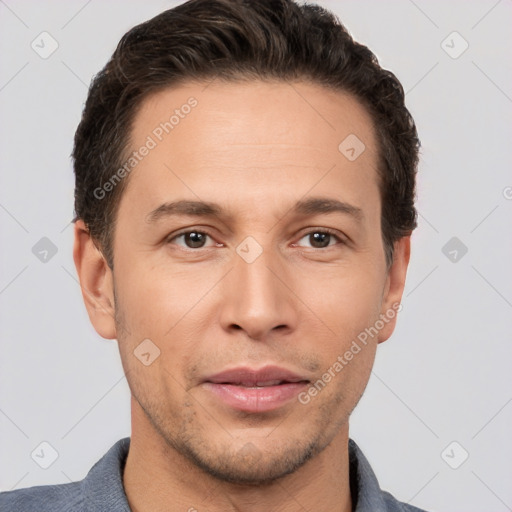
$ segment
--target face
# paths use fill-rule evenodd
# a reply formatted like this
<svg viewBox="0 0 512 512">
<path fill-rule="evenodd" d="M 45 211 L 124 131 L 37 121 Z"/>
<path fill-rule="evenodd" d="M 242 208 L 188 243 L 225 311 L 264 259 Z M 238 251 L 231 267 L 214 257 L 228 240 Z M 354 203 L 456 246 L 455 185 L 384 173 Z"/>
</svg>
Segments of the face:
<svg viewBox="0 0 512 512">
<path fill-rule="evenodd" d="M 397 245 L 395 265 L 387 269 L 381 233 L 377 146 L 370 116 L 353 97 L 314 85 L 252 82 L 233 84 L 190 84 L 160 92 L 144 102 L 135 119 L 130 150 L 152 146 L 132 170 L 120 202 L 114 239 L 113 304 L 115 319 L 91 317 L 101 335 L 118 338 L 122 361 L 134 399 L 134 420 L 151 424 L 168 446 L 213 476 L 237 483 L 261 483 L 295 471 L 347 430 L 347 422 L 368 381 L 377 344 L 391 335 L 405 275 L 408 239 Z M 178 108 L 171 128 L 164 124 Z"/>
</svg>

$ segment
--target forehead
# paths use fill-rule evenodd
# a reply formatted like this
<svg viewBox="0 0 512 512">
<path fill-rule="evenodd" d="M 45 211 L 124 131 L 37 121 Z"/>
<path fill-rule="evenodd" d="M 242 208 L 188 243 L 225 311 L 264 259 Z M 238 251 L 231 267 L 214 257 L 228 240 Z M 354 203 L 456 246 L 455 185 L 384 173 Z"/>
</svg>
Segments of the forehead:
<svg viewBox="0 0 512 512">
<path fill-rule="evenodd" d="M 309 83 L 255 82 L 215 82 L 208 84 L 191 83 L 163 90 L 148 97 L 141 105 L 134 120 L 130 141 L 130 151 L 137 151 L 145 146 L 151 148 L 130 173 L 127 192 L 137 194 L 137 199 L 150 203 L 163 202 L 170 189 L 165 188 L 172 183 L 183 191 L 196 196 L 212 195 L 214 186 L 218 185 L 217 195 L 222 195 L 222 186 L 227 200 L 237 188 L 239 193 L 250 190 L 253 198 L 272 195 L 284 200 L 307 192 L 306 187 L 328 190 L 339 188 L 356 200 L 366 193 L 358 189 L 377 186 L 377 166 L 376 143 L 372 120 L 366 109 L 351 95 Z"/>
</svg>

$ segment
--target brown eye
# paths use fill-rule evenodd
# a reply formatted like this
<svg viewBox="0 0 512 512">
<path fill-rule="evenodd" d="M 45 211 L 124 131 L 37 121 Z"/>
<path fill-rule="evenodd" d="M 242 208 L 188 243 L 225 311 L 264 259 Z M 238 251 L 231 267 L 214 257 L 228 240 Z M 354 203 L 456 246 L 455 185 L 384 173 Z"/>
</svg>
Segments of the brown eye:
<svg viewBox="0 0 512 512">
<path fill-rule="evenodd" d="M 198 231 L 189 231 L 180 234 L 169 240 L 169 243 L 174 243 L 177 245 L 191 249 L 195 249 L 202 248 L 208 245 L 210 246 L 214 245 L 213 241 L 210 236 L 206 233 Z"/>
<path fill-rule="evenodd" d="M 312 231 L 301 238 L 298 245 L 318 249 L 322 249 L 340 242 L 341 240 L 335 235 L 325 231 Z"/>
<path fill-rule="evenodd" d="M 330 245 L 331 235 L 328 233 L 322 233 L 319 232 L 315 233 L 311 233 L 309 236 L 309 241 L 312 247 L 319 248 L 328 247 L 326 246 Z"/>
<path fill-rule="evenodd" d="M 189 248 L 196 248 L 203 247 L 206 241 L 207 235 L 203 233 L 197 232 L 191 232 L 183 235 L 185 243 Z"/>
</svg>

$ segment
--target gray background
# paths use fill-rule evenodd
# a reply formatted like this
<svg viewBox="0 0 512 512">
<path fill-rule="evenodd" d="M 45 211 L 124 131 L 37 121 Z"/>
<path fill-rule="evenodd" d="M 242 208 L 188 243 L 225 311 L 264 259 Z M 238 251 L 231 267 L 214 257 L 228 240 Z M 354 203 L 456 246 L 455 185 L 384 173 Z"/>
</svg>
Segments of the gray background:
<svg viewBox="0 0 512 512">
<path fill-rule="evenodd" d="M 512 0 L 446 1 L 397 0 L 392 2 L 366 1 L 321 1 L 339 15 L 355 37 L 375 51 L 383 66 L 395 71 L 407 92 L 407 102 L 417 122 L 423 145 L 418 191 L 419 227 L 413 236 L 413 254 L 399 322 L 393 338 L 379 347 L 375 368 L 366 393 L 352 419 L 351 433 L 371 461 L 382 486 L 403 500 L 431 510 L 499 511 L 512 510 L 512 345 L 512 269 L 512 190 L 511 159 L 512 81 Z M 1 272 L 0 277 L 0 488 L 4 490 L 81 479 L 113 442 L 130 433 L 129 392 L 118 355 L 116 342 L 99 339 L 87 320 L 72 260 L 73 175 L 69 157 L 73 136 L 92 75 L 104 65 L 124 31 L 176 3 L 160 0 L 130 1 L 43 1 L 0 0 L 0 169 Z M 40 32 L 48 31 L 60 46 L 45 60 L 30 47 L 33 40 L 42 47 Z M 59 251 L 42 262 L 32 249 L 45 236 Z M 59 456 L 47 470 L 40 467 L 52 461 L 52 451 L 40 442 L 49 442 Z M 52 47 L 46 38 L 45 52 Z"/>
</svg>

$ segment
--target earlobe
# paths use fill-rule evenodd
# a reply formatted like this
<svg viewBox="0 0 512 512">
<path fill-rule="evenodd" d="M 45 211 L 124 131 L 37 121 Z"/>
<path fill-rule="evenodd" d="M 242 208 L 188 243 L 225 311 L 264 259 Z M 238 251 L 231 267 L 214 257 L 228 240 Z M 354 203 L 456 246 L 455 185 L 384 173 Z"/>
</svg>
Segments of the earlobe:
<svg viewBox="0 0 512 512">
<path fill-rule="evenodd" d="M 380 343 L 387 340 L 391 335 L 395 329 L 398 312 L 401 310 L 401 301 L 405 285 L 406 275 L 410 257 L 410 236 L 406 236 L 395 242 L 394 246 L 393 261 L 388 271 L 382 304 L 381 314 L 380 317 L 385 326 L 379 331 L 378 342 Z"/>
<path fill-rule="evenodd" d="M 73 256 L 82 292 L 83 298 L 91 323 L 100 336 L 107 339 L 116 339 L 114 294 L 113 285 L 113 275 L 103 255 L 96 246 L 83 220 L 76 220 L 74 230 L 74 243 Z"/>
</svg>

